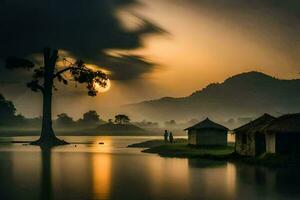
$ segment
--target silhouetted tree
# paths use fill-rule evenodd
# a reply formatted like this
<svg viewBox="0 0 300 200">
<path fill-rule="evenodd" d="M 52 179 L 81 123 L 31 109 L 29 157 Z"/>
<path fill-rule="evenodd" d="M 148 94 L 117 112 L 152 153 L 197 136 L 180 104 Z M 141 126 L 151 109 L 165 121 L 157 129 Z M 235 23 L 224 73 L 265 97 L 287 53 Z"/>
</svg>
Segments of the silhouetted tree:
<svg viewBox="0 0 300 200">
<path fill-rule="evenodd" d="M 96 111 L 95 110 L 91 110 L 83 114 L 83 118 L 78 120 L 78 123 L 82 126 L 92 126 L 99 125 L 100 121 L 100 117 Z"/>
<path fill-rule="evenodd" d="M 165 124 L 165 126 L 171 127 L 176 125 L 176 121 L 174 120 L 169 120 L 171 121 L 167 121 L 163 124 Z"/>
<path fill-rule="evenodd" d="M 1 93 L 0 96 L 0 124 L 3 125 L 7 122 L 13 119 L 15 116 L 16 109 L 14 105 L 11 101 L 7 101 Z"/>
<path fill-rule="evenodd" d="M 127 115 L 121 114 L 117 115 L 115 117 L 115 123 L 120 124 L 125 124 L 130 122 L 130 119 Z"/>
<path fill-rule="evenodd" d="M 14 105 L 11 101 L 6 100 L 2 94 L 0 94 L 0 126 L 11 126 L 13 123 L 14 127 L 19 126 L 25 125 L 26 124 L 26 120 L 25 117 L 20 114 L 16 115 L 16 109 Z"/>
<path fill-rule="evenodd" d="M 57 125 L 61 127 L 69 127 L 75 124 L 75 122 L 72 117 L 68 116 L 66 113 L 62 113 L 56 116 L 59 117 L 56 120 Z"/>
<path fill-rule="evenodd" d="M 46 146 L 52 146 L 62 144 L 66 144 L 66 142 L 58 139 L 55 135 L 52 126 L 52 92 L 55 88 L 54 84 L 54 80 L 58 80 L 58 82 L 62 82 L 64 84 L 68 84 L 68 80 L 72 80 L 76 82 L 81 84 L 85 84 L 88 91 L 88 95 L 93 96 L 97 96 L 97 91 L 95 88 L 95 83 L 103 87 L 107 86 L 107 75 L 100 71 L 95 71 L 87 67 L 86 66 L 83 61 L 79 60 L 62 69 L 56 66 L 56 63 L 59 57 L 58 50 L 52 50 L 49 48 L 45 48 L 43 53 L 44 59 L 44 66 L 36 67 L 34 63 L 26 59 L 21 58 L 11 57 L 7 58 L 6 63 L 6 67 L 9 69 L 24 68 L 29 70 L 34 68 L 32 79 L 27 85 L 32 91 L 37 92 L 41 92 L 43 96 L 43 114 L 41 135 L 39 139 L 31 144 Z M 68 72 L 70 79 L 68 79 L 63 74 Z"/>
</svg>

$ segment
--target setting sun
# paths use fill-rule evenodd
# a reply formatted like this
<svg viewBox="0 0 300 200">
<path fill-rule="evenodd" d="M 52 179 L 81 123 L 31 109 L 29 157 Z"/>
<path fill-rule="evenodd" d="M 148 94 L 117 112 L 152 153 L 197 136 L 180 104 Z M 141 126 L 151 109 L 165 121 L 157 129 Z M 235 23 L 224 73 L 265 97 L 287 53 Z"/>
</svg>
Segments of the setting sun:
<svg viewBox="0 0 300 200">
<path fill-rule="evenodd" d="M 111 83 L 109 79 L 107 79 L 107 85 L 104 87 L 103 87 L 98 83 L 95 82 L 94 85 L 95 88 L 98 92 L 103 93 L 104 93 L 110 90 L 111 86 Z"/>
</svg>

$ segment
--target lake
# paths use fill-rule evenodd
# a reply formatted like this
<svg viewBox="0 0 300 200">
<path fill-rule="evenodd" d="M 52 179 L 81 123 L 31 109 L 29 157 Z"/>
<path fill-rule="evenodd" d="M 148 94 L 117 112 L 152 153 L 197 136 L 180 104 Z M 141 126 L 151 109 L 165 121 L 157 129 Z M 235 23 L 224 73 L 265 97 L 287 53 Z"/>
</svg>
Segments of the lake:
<svg viewBox="0 0 300 200">
<path fill-rule="evenodd" d="M 236 164 L 228 162 L 222 162 L 194 159 L 164 158 L 156 155 L 140 153 L 142 149 L 125 148 L 129 144 L 157 138 L 158 137 L 111 137 L 107 136 L 91 137 L 81 137 L 61 137 L 69 142 L 90 143 L 64 146 L 54 148 L 50 151 L 41 151 L 39 147 L 20 144 L 0 144 L 0 199 L 7 200 L 14 199 L 31 200 L 40 199 L 95 200 L 109 199 L 124 200 L 145 200 L 206 199 L 300 199 L 300 172 L 296 169 L 271 169 L 243 164 Z M 33 140 L 33 137 L 15 137 L 11 138 L 1 138 L 0 141 L 21 140 Z M 104 141 L 104 146 L 98 143 Z"/>
</svg>

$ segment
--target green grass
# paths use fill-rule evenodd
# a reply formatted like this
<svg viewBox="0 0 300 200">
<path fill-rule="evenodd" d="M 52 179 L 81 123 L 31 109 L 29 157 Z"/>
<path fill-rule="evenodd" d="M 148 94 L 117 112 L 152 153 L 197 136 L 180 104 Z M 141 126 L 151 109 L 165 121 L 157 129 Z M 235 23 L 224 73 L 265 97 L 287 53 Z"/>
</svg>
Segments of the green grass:
<svg viewBox="0 0 300 200">
<path fill-rule="evenodd" d="M 176 144 L 169 144 L 157 146 L 145 150 L 142 152 L 149 153 L 156 153 L 162 156 L 173 157 L 186 157 L 190 158 L 194 157 L 201 158 L 215 158 L 224 159 L 230 155 L 234 152 L 234 147 L 230 145 L 226 146 L 210 146 L 196 147 L 190 146 L 185 143 L 180 143 Z"/>
<path fill-rule="evenodd" d="M 165 144 L 164 140 L 160 140 L 158 139 L 156 140 L 150 140 L 138 143 L 128 145 L 128 147 L 135 148 L 150 148 L 159 146 L 164 145 L 165 145 Z M 174 144 L 175 144 L 182 143 L 180 144 L 185 143 L 185 144 L 187 143 L 187 139 L 177 138 L 179 139 L 174 139 Z"/>
<path fill-rule="evenodd" d="M 235 147 L 234 143 L 230 143 L 226 146 L 194 146 L 188 145 L 186 140 L 180 140 L 176 143 L 170 144 L 164 144 L 162 140 L 153 140 L 131 145 L 128 147 L 138 147 L 149 148 L 142 151 L 142 152 L 147 153 L 153 153 L 158 154 L 163 157 L 193 158 L 197 158 L 211 160 L 229 161 L 234 162 L 238 162 L 256 165 L 260 165 L 273 168 L 282 167 L 287 167 L 300 166 L 300 157 L 293 155 L 263 154 L 258 157 L 252 157 L 242 156 L 235 153 Z"/>
</svg>

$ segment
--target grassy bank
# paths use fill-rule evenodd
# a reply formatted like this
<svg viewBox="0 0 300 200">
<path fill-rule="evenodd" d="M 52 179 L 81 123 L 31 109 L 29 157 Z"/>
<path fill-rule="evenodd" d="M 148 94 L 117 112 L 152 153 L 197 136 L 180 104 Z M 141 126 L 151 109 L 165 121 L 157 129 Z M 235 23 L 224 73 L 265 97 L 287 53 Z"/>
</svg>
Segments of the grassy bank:
<svg viewBox="0 0 300 200">
<path fill-rule="evenodd" d="M 146 141 L 139 143 L 128 145 L 128 147 L 135 148 L 148 148 L 144 150 L 141 152 L 148 153 L 153 153 L 158 154 L 161 156 L 169 157 L 198 158 L 209 158 L 224 159 L 226 158 L 234 152 L 234 144 L 230 143 L 229 144 L 228 146 L 213 146 L 199 147 L 191 146 L 187 144 L 187 139 L 175 139 L 173 143 L 171 144 L 169 143 L 165 144 L 164 140 L 152 140 Z"/>
<path fill-rule="evenodd" d="M 160 155 L 160 156 L 171 157 L 175 157 L 194 158 L 204 158 L 221 159 L 225 159 L 229 157 L 234 151 L 234 147 L 232 146 L 224 146 L 202 147 L 196 147 L 190 146 L 185 143 L 179 143 L 175 144 L 169 144 L 157 146 L 144 150 L 142 151 L 145 153 L 156 153 Z"/>
<path fill-rule="evenodd" d="M 299 156 L 287 155 L 264 154 L 258 157 L 249 157 L 241 156 L 235 153 L 234 147 L 234 143 L 229 143 L 228 146 L 209 146 L 197 147 L 188 145 L 186 139 L 181 139 L 172 144 L 164 144 L 163 140 L 153 140 L 135 144 L 128 146 L 133 147 L 148 148 L 141 152 L 148 153 L 152 153 L 157 154 L 163 157 L 193 158 L 205 159 L 214 160 L 219 160 L 244 163 L 256 165 L 260 165 L 270 167 L 285 167 L 300 166 L 300 160 Z"/>
<path fill-rule="evenodd" d="M 128 147 L 135 148 L 151 148 L 160 146 L 165 145 L 165 144 L 164 140 L 154 139 L 156 140 L 150 140 L 142 142 L 129 145 L 128 146 Z M 173 144 L 171 145 L 180 144 L 187 144 L 187 139 L 179 138 L 177 139 L 175 139 Z"/>
</svg>

